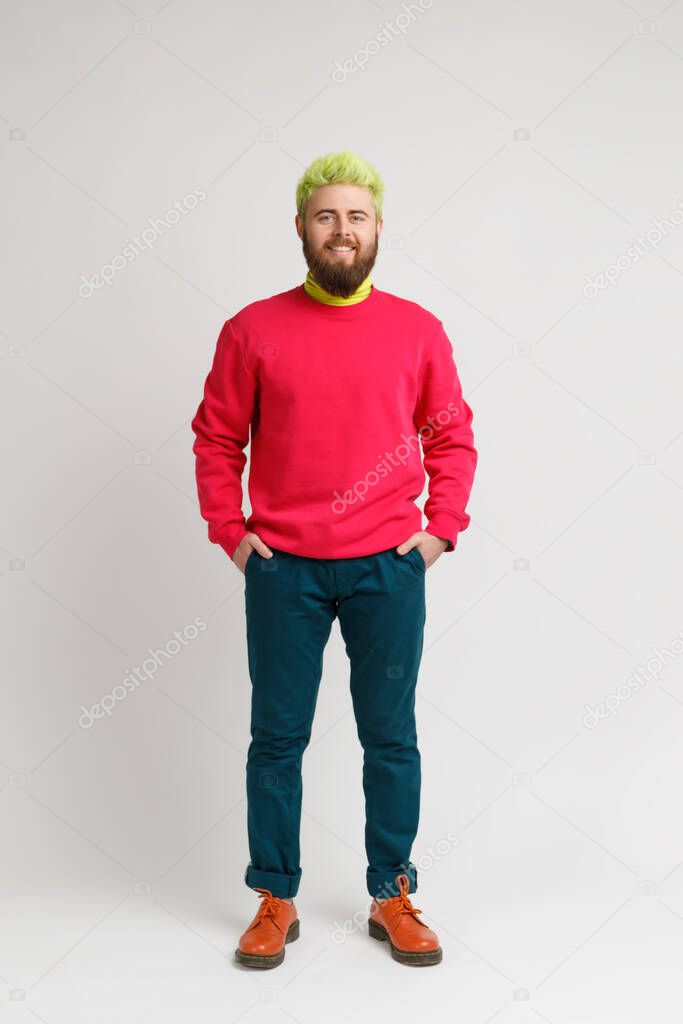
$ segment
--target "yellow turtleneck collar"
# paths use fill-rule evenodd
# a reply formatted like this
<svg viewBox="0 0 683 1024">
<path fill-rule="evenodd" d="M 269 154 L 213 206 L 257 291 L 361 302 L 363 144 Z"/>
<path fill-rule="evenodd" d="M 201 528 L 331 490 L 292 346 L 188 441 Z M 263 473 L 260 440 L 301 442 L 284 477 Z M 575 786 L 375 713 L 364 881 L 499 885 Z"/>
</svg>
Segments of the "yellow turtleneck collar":
<svg viewBox="0 0 683 1024">
<path fill-rule="evenodd" d="M 303 287 L 309 296 L 323 303 L 331 305 L 349 305 L 362 301 L 367 298 L 370 293 L 373 286 L 370 274 L 369 274 L 356 291 L 346 298 L 332 295 L 320 286 L 315 280 L 309 270 Z"/>
</svg>

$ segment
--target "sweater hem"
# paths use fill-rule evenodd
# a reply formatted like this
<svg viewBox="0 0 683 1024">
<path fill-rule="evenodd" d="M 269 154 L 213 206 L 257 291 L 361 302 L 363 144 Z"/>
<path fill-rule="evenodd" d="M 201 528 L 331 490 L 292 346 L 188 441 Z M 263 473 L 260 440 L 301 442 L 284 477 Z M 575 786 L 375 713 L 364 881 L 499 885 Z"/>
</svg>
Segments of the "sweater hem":
<svg viewBox="0 0 683 1024">
<path fill-rule="evenodd" d="M 380 547 L 374 546 L 370 549 L 365 548 L 353 554 L 341 555 L 329 553 L 329 549 L 323 552 L 319 549 L 310 549 L 302 550 L 300 545 L 294 544 L 289 541 L 275 539 L 275 534 L 264 528 L 259 529 L 254 525 L 249 527 L 249 531 L 257 533 L 260 538 L 268 547 L 281 552 L 301 557 L 331 560 L 345 560 L 366 557 L 394 549 L 406 542 L 412 533 L 429 531 L 418 526 L 414 529 L 405 529 L 391 541 L 384 543 Z"/>
</svg>

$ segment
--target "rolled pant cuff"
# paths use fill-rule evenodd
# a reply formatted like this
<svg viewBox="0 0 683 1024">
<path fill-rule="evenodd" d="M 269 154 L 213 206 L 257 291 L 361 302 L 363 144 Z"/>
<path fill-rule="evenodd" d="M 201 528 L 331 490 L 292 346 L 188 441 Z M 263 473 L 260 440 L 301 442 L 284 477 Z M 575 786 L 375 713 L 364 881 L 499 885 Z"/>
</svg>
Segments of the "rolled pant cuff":
<svg viewBox="0 0 683 1024">
<path fill-rule="evenodd" d="M 409 862 L 408 866 L 389 871 L 366 871 L 366 878 L 368 891 L 371 896 L 381 898 L 389 898 L 399 895 L 399 890 L 396 879 L 399 874 L 405 874 L 409 880 L 409 893 L 417 892 L 417 869 L 413 863 Z"/>
<path fill-rule="evenodd" d="M 244 879 L 247 886 L 251 888 L 262 888 L 270 890 L 275 897 L 282 898 L 293 898 L 297 894 L 302 873 L 300 869 L 294 876 L 281 873 L 263 871 L 255 868 L 250 864 L 246 867 Z"/>
</svg>

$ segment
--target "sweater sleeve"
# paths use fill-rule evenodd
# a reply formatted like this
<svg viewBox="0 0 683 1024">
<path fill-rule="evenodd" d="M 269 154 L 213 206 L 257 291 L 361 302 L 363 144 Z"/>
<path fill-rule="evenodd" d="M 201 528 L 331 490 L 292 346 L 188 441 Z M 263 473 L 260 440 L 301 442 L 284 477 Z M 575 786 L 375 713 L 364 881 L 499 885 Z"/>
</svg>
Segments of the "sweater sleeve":
<svg viewBox="0 0 683 1024">
<path fill-rule="evenodd" d="M 248 531 L 242 510 L 243 493 L 241 479 L 246 460 L 244 449 L 248 445 L 250 428 L 255 406 L 257 381 L 246 367 L 240 342 L 230 322 L 226 321 L 219 335 L 212 366 L 205 383 L 203 399 L 190 425 L 196 437 L 192 449 L 195 456 L 195 471 L 201 516 L 208 522 L 208 540 L 220 545 L 231 559 L 237 546 Z"/>
<path fill-rule="evenodd" d="M 423 509 L 429 522 L 425 531 L 448 541 L 447 552 L 455 549 L 458 533 L 466 529 L 470 522 L 470 517 L 465 511 L 472 487 L 478 457 L 473 441 L 472 421 L 473 413 L 463 396 L 450 342 L 442 322 L 438 321 L 436 329 L 430 337 L 425 349 L 419 377 L 419 391 L 415 414 L 415 425 L 419 432 L 423 453 L 424 468 L 429 478 L 428 498 Z"/>
</svg>

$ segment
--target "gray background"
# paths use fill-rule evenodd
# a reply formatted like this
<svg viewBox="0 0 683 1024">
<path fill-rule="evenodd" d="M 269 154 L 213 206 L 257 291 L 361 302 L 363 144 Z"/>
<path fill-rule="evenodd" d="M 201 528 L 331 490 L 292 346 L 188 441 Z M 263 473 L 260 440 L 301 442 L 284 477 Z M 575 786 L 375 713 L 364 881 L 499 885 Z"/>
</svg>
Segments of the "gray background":
<svg viewBox="0 0 683 1024">
<path fill-rule="evenodd" d="M 629 261 L 630 241 L 682 206 L 683 3 L 644 0 L 435 2 L 383 48 L 371 43 L 402 6 L 376 2 L 275 4 L 30 2 L 2 5 L 0 181 L 4 197 L 0 367 L 3 448 L 0 583 L 2 614 L 0 1021 L 318 1021 L 353 1021 L 451 1019 L 502 1024 L 651 1021 L 680 1014 L 683 949 L 682 674 L 679 652 L 592 728 L 583 719 L 662 648 L 680 645 L 683 487 L 683 413 L 680 400 L 683 228 L 673 224 L 657 247 Z M 336 927 L 366 911 L 361 762 L 338 623 L 328 646 L 313 739 L 305 760 L 300 936 L 279 970 L 258 975 L 233 967 L 232 952 L 257 903 L 242 881 L 247 858 L 244 781 L 249 705 L 242 575 L 208 538 L 197 508 L 190 426 L 223 322 L 248 302 L 300 284 L 307 272 L 293 224 L 295 183 L 311 158 L 347 146 L 373 161 L 386 181 L 385 232 L 373 278 L 378 287 L 421 303 L 444 320 L 473 419 L 480 461 L 470 505 L 471 527 L 427 573 L 428 619 L 417 706 L 424 778 L 422 812 L 413 859 L 423 866 L 414 902 L 441 937 L 445 961 L 428 972 L 400 967 L 359 922 L 340 943 Z M 197 187 L 207 197 L 88 299 L 78 287 L 121 252 L 127 241 Z M 200 615 L 208 627 L 87 730 L 77 717 Z M 588 298 L 583 285 L 621 257 L 616 283 Z"/>
</svg>

